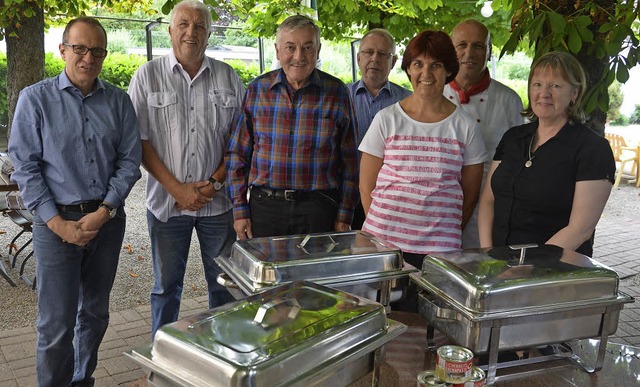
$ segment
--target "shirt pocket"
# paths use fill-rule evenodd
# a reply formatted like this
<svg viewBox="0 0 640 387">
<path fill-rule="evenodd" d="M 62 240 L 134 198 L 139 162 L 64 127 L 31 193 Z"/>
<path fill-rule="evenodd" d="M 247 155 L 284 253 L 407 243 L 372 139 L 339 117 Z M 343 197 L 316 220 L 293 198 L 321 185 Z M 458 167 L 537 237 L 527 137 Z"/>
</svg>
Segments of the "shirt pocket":
<svg viewBox="0 0 640 387">
<path fill-rule="evenodd" d="M 178 100 L 176 92 L 155 92 L 148 94 L 147 103 L 149 114 L 151 127 L 155 128 L 158 131 L 172 131 L 177 129 L 178 125 Z"/>
<path fill-rule="evenodd" d="M 214 89 L 209 92 L 210 109 L 208 109 L 208 121 L 213 129 L 217 131 L 220 130 L 230 132 L 233 118 L 239 106 L 236 98 L 236 94 L 233 90 L 227 89 Z"/>
</svg>

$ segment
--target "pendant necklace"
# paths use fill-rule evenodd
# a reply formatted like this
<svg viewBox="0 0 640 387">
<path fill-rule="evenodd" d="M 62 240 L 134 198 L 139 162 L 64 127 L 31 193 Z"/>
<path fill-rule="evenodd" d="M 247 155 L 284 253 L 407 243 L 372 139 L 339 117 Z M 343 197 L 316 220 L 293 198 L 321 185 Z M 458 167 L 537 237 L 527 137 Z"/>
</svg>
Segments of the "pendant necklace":
<svg viewBox="0 0 640 387">
<path fill-rule="evenodd" d="M 535 155 L 532 156 L 531 151 L 532 145 L 533 147 L 533 142 L 535 137 L 535 133 L 534 133 L 530 142 L 530 146 L 528 148 L 528 159 L 525 163 L 524 166 L 527 168 L 531 167 L 533 163 L 532 162 L 533 158 L 535 158 Z"/>
</svg>

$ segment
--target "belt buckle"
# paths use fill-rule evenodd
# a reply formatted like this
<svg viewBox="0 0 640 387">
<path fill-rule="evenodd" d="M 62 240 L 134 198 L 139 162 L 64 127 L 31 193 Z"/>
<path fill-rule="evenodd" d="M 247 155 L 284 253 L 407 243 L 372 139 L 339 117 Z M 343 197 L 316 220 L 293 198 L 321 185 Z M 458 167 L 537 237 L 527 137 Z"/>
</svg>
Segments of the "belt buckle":
<svg viewBox="0 0 640 387">
<path fill-rule="evenodd" d="M 286 201 L 295 201 L 295 195 L 296 191 L 294 190 L 284 190 L 284 197 Z"/>
<path fill-rule="evenodd" d="M 79 206 L 80 212 L 81 214 L 85 214 L 88 212 L 86 211 L 85 210 L 85 206 L 88 204 L 84 203 L 80 203 Z"/>
</svg>

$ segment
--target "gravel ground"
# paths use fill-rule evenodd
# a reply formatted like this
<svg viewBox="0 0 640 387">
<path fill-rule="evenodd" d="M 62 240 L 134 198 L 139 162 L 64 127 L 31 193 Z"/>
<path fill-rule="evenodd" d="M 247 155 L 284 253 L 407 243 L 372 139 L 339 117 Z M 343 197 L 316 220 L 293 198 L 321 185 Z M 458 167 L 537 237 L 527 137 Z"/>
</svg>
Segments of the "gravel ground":
<svg viewBox="0 0 640 387">
<path fill-rule="evenodd" d="M 143 168 L 141 178 L 133 188 L 126 203 L 127 221 L 126 231 L 116 279 L 111 295 L 111 311 L 121 311 L 149 303 L 149 296 L 153 283 L 153 274 L 150 245 L 147 228 L 145 198 L 146 173 Z M 0 277 L 0 331 L 34 325 L 36 320 L 37 299 L 36 294 L 18 275 L 19 266 L 7 273 L 19 287 L 13 288 Z M 194 233 L 184 286 L 183 298 L 193 298 L 207 294 L 197 240 Z M 3 253 L 19 229 L 10 219 L 0 216 L 0 232 L 5 231 L 0 237 L 0 245 Z M 34 260 L 30 260 L 24 272 L 34 273 Z M 19 247 L 27 241 L 29 237 L 22 237 L 15 243 Z M 10 265 L 3 256 L 5 267 Z M 18 266 L 21 260 L 19 255 Z"/>
<path fill-rule="evenodd" d="M 133 189 L 127 201 L 126 207 L 128 216 L 127 229 L 115 284 L 111 294 L 111 311 L 124 310 L 149 303 L 149 293 L 153 284 L 153 275 L 148 234 L 145 213 L 145 195 L 146 173 L 143 169 L 143 176 Z M 13 288 L 0 278 L 0 331 L 34 325 L 36 320 L 36 312 L 37 298 L 34 292 L 17 276 L 18 268 L 8 271 L 11 278 L 18 284 L 18 288 Z M 620 188 L 613 190 L 602 216 L 624 218 L 640 213 L 640 189 L 623 183 Z M 199 247 L 194 236 L 185 281 L 183 297 L 188 298 L 206 295 L 206 286 L 199 257 Z M 0 217 L 0 231 L 6 232 L 0 236 L 0 245 L 3 249 L 8 245 L 18 229 L 7 217 Z M 33 260 L 27 266 L 27 271 L 33 270 Z M 19 246 L 27 240 L 23 238 L 16 243 Z M 5 258 L 4 262 L 7 267 L 9 263 Z"/>
</svg>

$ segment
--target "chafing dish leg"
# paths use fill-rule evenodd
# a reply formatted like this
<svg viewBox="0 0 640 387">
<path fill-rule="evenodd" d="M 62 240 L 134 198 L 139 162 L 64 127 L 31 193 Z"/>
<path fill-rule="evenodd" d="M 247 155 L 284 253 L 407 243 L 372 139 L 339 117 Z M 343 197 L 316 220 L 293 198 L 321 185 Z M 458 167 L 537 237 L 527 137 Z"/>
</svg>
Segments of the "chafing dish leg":
<svg viewBox="0 0 640 387">
<path fill-rule="evenodd" d="M 435 334 L 435 329 L 432 325 L 427 323 L 426 332 L 426 339 L 427 349 L 433 352 L 437 349 L 434 338 Z"/>
<path fill-rule="evenodd" d="M 378 291 L 378 299 L 377 301 L 381 304 L 386 307 L 389 305 L 391 297 L 391 282 L 392 281 L 388 280 L 386 281 L 382 281 L 380 284 L 380 288 Z"/>
<path fill-rule="evenodd" d="M 602 315 L 600 329 L 601 333 L 597 351 L 597 356 L 595 364 L 593 368 L 578 356 L 574 354 L 571 356 L 570 360 L 584 370 L 590 373 L 598 372 L 602 369 L 607 347 L 609 327 L 611 323 L 612 311 L 612 307 L 607 307 Z"/>
<path fill-rule="evenodd" d="M 486 384 L 493 384 L 496 378 L 497 365 L 498 359 L 501 324 L 501 320 L 494 320 L 492 328 L 491 326 L 489 353 L 489 360 L 487 373 L 486 380 Z"/>
<path fill-rule="evenodd" d="M 374 366 L 372 374 L 372 387 L 378 387 L 380 383 L 380 368 L 382 363 L 384 359 L 384 345 L 374 350 Z"/>
</svg>

